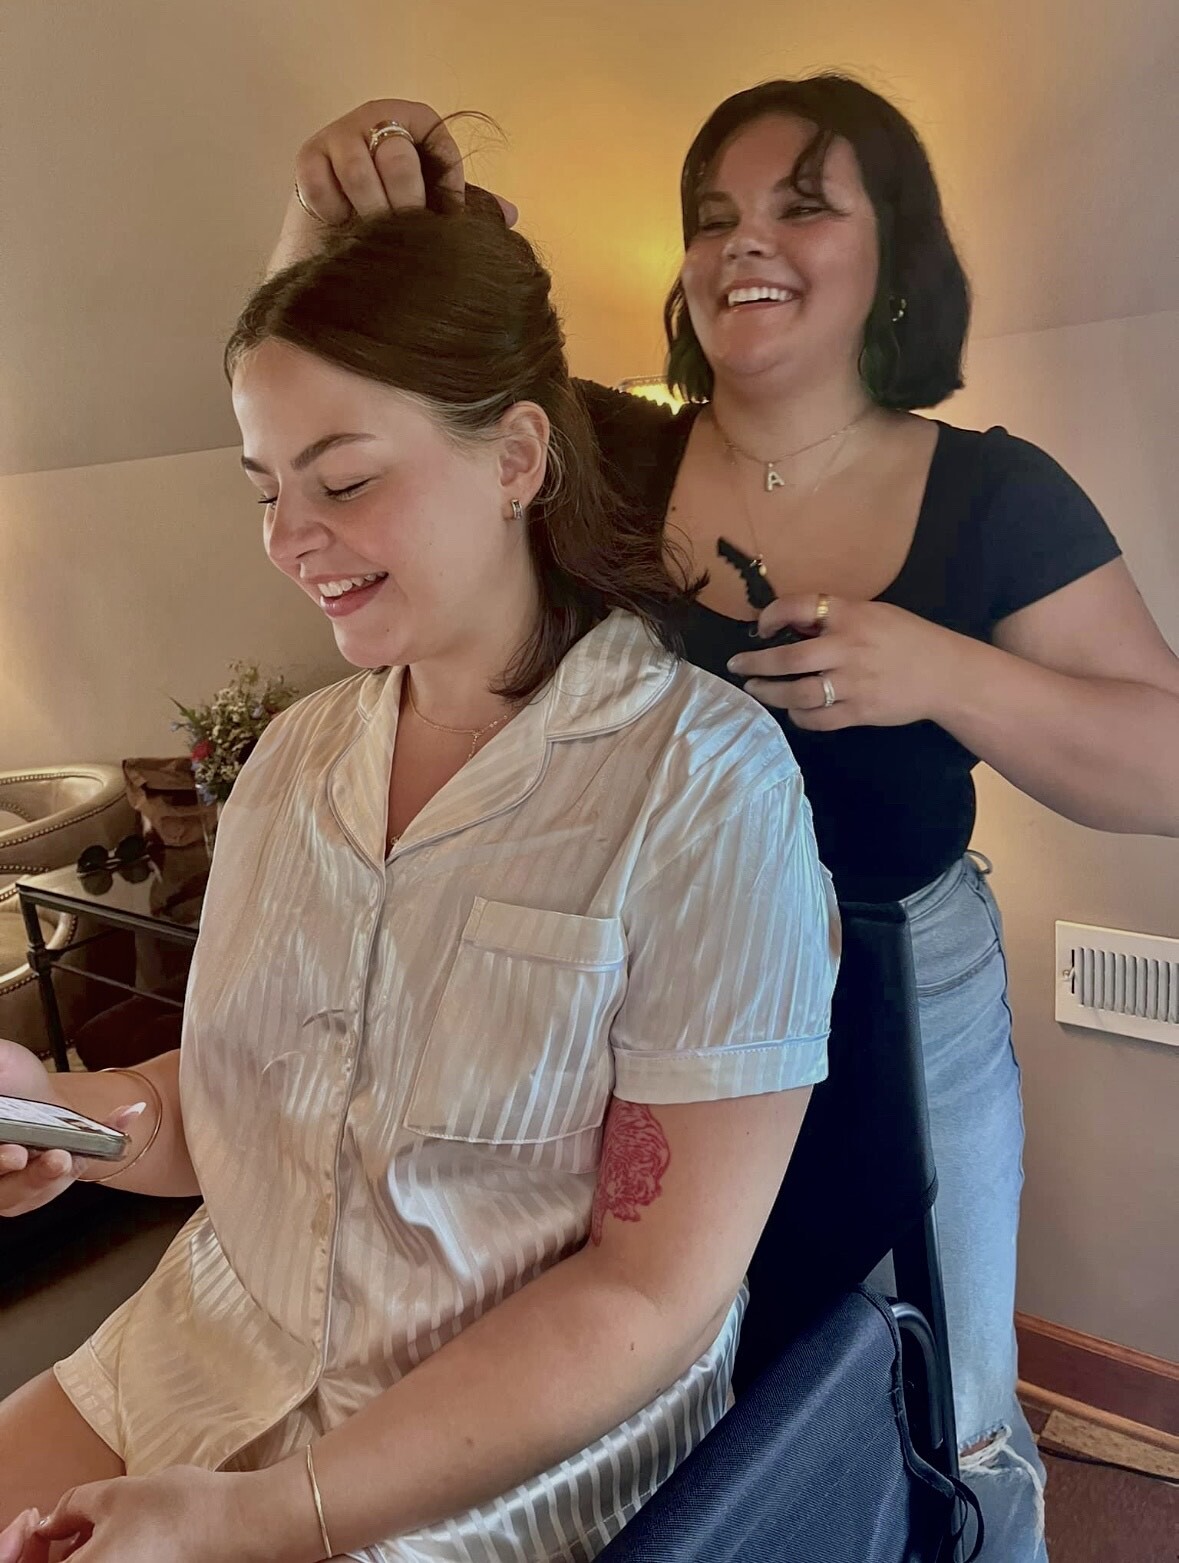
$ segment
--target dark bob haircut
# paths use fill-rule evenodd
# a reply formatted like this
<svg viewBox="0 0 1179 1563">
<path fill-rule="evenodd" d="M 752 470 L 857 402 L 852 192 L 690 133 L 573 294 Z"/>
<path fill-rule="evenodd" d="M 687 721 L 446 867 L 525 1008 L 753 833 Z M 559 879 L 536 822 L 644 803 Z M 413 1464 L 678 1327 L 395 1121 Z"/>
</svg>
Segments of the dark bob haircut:
<svg viewBox="0 0 1179 1563">
<path fill-rule="evenodd" d="M 770 81 L 730 96 L 711 114 L 689 148 L 680 180 L 685 248 L 697 230 L 697 198 L 702 182 L 724 144 L 745 125 L 772 113 L 799 119 L 815 127 L 791 174 L 794 187 L 810 201 L 823 201 L 823 168 L 828 151 L 837 137 L 850 143 L 877 220 L 879 268 L 876 292 L 865 326 L 859 369 L 869 394 L 882 407 L 908 410 L 936 405 L 962 386 L 961 359 L 970 313 L 969 285 L 945 225 L 939 193 L 925 148 L 908 120 L 884 98 L 850 78 L 828 73 L 805 79 Z M 678 280 L 667 299 L 663 316 L 669 345 L 667 382 L 690 402 L 710 400 L 714 377 L 691 323 L 682 286 Z"/>
</svg>

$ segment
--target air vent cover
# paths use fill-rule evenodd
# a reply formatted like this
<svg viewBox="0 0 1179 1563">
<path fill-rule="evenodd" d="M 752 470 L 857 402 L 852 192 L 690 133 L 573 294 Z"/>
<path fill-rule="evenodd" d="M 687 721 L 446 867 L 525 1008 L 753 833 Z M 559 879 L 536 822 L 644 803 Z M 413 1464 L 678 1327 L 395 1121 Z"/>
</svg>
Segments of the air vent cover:
<svg viewBox="0 0 1179 1563">
<path fill-rule="evenodd" d="M 1179 1046 L 1179 940 L 1062 922 L 1056 922 L 1056 1020 L 1102 1031 Z"/>
</svg>

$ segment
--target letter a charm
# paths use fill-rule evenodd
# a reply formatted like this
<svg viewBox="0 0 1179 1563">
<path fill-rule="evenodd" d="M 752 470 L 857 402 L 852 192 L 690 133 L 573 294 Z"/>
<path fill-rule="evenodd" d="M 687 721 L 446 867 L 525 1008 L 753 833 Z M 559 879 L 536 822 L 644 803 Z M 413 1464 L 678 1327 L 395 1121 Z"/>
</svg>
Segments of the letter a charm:
<svg viewBox="0 0 1179 1563">
<path fill-rule="evenodd" d="M 784 481 L 777 471 L 774 462 L 768 462 L 766 466 L 765 489 L 767 493 L 785 486 Z"/>
</svg>

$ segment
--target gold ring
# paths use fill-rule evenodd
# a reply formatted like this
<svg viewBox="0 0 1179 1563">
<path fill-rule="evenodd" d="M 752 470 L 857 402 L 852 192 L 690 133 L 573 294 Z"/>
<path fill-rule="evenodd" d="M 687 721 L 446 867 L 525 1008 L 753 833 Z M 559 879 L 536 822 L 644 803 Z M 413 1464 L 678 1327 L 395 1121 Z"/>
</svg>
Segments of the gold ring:
<svg viewBox="0 0 1179 1563">
<path fill-rule="evenodd" d="M 296 178 L 294 185 L 294 194 L 300 206 L 306 214 L 316 222 L 322 225 L 324 221 L 307 203 L 302 194 Z"/>
<path fill-rule="evenodd" d="M 826 675 L 822 675 L 820 681 L 823 692 L 823 709 L 829 708 L 836 703 L 837 698 L 830 678 Z"/>
<path fill-rule="evenodd" d="M 819 592 L 817 599 L 817 605 L 814 623 L 821 626 L 828 616 L 830 609 L 830 599 L 827 593 Z"/>
<path fill-rule="evenodd" d="M 390 137 L 395 136 L 408 140 L 411 144 L 415 144 L 412 133 L 405 127 L 395 120 L 390 120 L 379 123 L 370 130 L 368 137 L 368 147 L 370 154 L 374 154 L 381 142 Z"/>
</svg>

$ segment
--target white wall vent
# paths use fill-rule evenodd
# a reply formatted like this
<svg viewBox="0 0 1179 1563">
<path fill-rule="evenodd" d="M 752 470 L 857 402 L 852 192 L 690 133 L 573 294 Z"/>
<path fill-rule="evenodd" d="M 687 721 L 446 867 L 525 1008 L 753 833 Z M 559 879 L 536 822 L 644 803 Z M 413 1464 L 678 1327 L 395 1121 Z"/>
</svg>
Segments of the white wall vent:
<svg viewBox="0 0 1179 1563">
<path fill-rule="evenodd" d="M 1179 940 L 1062 922 L 1056 922 L 1056 1020 L 1102 1031 L 1179 1046 Z"/>
</svg>

